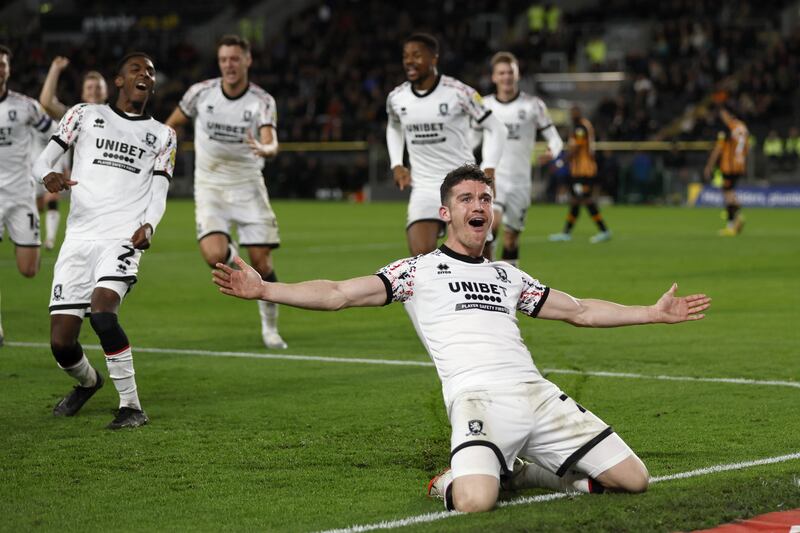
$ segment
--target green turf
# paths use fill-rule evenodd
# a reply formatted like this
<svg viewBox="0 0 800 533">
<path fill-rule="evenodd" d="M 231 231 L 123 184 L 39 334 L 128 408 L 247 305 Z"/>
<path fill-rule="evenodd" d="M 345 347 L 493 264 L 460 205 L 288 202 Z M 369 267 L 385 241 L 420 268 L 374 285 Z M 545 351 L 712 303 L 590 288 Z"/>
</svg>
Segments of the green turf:
<svg viewBox="0 0 800 533">
<path fill-rule="evenodd" d="M 56 366 L 48 349 L 6 345 L 0 351 L 0 530 L 204 530 L 310 531 L 397 519 L 441 511 L 441 504 L 423 497 L 428 478 L 447 463 L 449 434 L 438 381 L 433 368 L 256 359 L 136 352 L 137 347 L 262 352 L 256 305 L 218 295 L 196 247 L 191 202 L 173 200 L 140 269 L 140 281 L 122 308 L 121 321 L 133 344 L 139 390 L 152 425 L 135 431 L 104 431 L 117 397 L 110 383 L 73 419 L 53 419 L 49 410 L 73 383 Z M 565 208 L 533 206 L 522 241 L 521 266 L 547 284 L 571 294 L 650 304 L 676 280 L 682 293 L 705 292 L 715 298 L 707 319 L 698 323 L 603 330 L 578 329 L 564 324 L 520 318 L 524 337 L 540 368 L 704 377 L 737 377 L 761 380 L 800 380 L 800 227 L 796 210 L 749 210 L 746 230 L 739 238 L 718 238 L 719 212 L 699 209 L 618 207 L 605 209 L 615 239 L 599 246 L 587 243 L 594 229 L 584 213 L 571 243 L 547 243 L 546 234 L 560 230 Z M 616 428 L 657 477 L 712 466 L 800 452 L 800 388 L 600 377 L 552 373 L 549 378 Z M 647 494 L 582 497 L 510 507 L 479 516 L 460 516 L 408 528 L 429 531 L 669 531 L 694 529 L 766 512 L 800 507 L 799 460 L 654 485 Z M 283 243 L 275 255 L 276 274 L 284 281 L 364 275 L 405 254 L 403 205 L 275 202 Z M 401 305 L 328 314 L 283 308 L 280 321 L 290 354 L 428 360 Z M 55 253 L 45 251 L 41 274 L 31 281 L 18 275 L 7 239 L 0 247 L 0 285 L 6 342 L 48 342 L 47 305 Z M 93 346 L 98 342 L 87 323 L 81 341 Z M 103 369 L 102 353 L 92 348 L 87 355 Z"/>
</svg>

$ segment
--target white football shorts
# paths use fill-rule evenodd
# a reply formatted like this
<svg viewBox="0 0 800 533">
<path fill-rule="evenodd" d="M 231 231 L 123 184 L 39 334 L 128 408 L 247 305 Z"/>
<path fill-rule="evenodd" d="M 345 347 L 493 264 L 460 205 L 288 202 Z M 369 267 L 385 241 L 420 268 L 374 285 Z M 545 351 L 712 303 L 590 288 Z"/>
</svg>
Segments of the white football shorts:
<svg viewBox="0 0 800 533">
<path fill-rule="evenodd" d="M 9 197 L 0 196 L 0 241 L 4 235 L 4 226 L 7 230 L 11 241 L 16 245 L 22 247 L 37 247 L 41 245 L 40 232 L 40 221 L 38 211 L 35 204 L 35 199 L 31 194 L 31 198 Z"/>
<path fill-rule="evenodd" d="M 495 209 L 501 211 L 503 214 L 502 222 L 506 227 L 519 233 L 523 231 L 527 212 L 530 205 L 531 192 L 532 186 L 530 181 L 527 176 L 523 179 L 511 179 L 507 180 L 503 179 L 498 183 L 494 203 Z"/>
<path fill-rule="evenodd" d="M 467 391 L 460 393 L 452 403 L 449 412 L 452 430 L 451 437 L 451 465 L 454 477 L 475 474 L 483 474 L 498 477 L 509 475 L 513 467 L 514 459 L 518 456 L 534 462 L 560 476 L 570 470 L 578 470 L 594 478 L 634 453 L 600 418 L 575 402 L 549 381 L 543 379 L 534 383 L 522 383 L 496 390 Z M 465 452 L 459 459 L 459 452 L 485 446 L 494 454 Z"/>
<path fill-rule="evenodd" d="M 439 221 L 442 225 L 442 229 L 441 236 L 444 230 L 444 223 L 439 214 L 439 209 L 442 205 L 440 197 L 440 191 L 438 187 L 422 187 L 412 186 L 407 211 L 407 223 L 406 228 L 417 222 L 426 221 Z"/>
<path fill-rule="evenodd" d="M 240 246 L 266 246 L 276 249 L 280 243 L 277 220 L 269 201 L 267 190 L 262 179 L 251 183 L 230 187 L 216 187 L 201 185 L 195 187 L 195 210 L 198 240 L 215 233 L 223 233 L 232 241 L 231 234 L 232 226 L 236 227 Z"/>
<path fill-rule="evenodd" d="M 49 308 L 51 314 L 67 314 L 83 317 L 90 308 L 92 291 L 97 287 L 103 287 L 116 291 L 122 300 L 136 282 L 139 264 L 143 251 L 135 249 L 129 239 L 90 240 L 79 240 L 67 238 L 61 246 L 55 266 Z"/>
</svg>

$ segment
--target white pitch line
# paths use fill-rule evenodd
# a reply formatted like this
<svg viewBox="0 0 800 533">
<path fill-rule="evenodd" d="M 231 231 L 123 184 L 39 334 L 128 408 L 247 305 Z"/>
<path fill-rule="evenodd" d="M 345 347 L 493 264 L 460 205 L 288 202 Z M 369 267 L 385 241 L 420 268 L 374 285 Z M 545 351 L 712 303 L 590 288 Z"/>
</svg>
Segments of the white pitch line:
<svg viewBox="0 0 800 533">
<path fill-rule="evenodd" d="M 651 478 L 650 484 L 708 475 L 722 472 L 738 470 L 759 466 L 778 463 L 800 459 L 800 452 L 780 456 L 744 462 L 717 465 L 695 470 Z M 339 529 L 326 530 L 320 533 L 358 533 L 377 530 L 391 529 L 432 522 L 464 514 L 460 512 L 443 512 L 430 513 L 393 520 L 389 520 L 371 524 L 357 525 Z M 502 508 L 550 501 L 570 497 L 578 497 L 584 494 L 569 494 L 561 492 L 518 498 L 499 502 L 497 506 Z"/>
<path fill-rule="evenodd" d="M 154 348 L 136 347 L 135 352 L 187 355 L 194 355 L 216 357 L 231 357 L 276 360 L 309 361 L 335 363 L 368 364 L 398 366 L 434 367 L 433 363 L 429 361 L 397 360 L 381 358 L 377 356 L 370 358 L 354 358 L 285 354 L 250 352 L 198 350 L 192 349 Z M 759 380 L 743 378 L 694 377 L 688 376 L 653 375 L 600 371 L 583 371 L 571 369 L 543 368 L 542 374 L 559 374 L 632 379 L 736 384 L 746 385 L 777 386 L 795 388 L 800 388 L 800 382 L 772 380 Z M 49 348 L 49 344 L 28 342 L 6 342 L 7 346 L 26 348 Z M 100 345 L 83 345 L 87 348 L 101 350 Z"/>
</svg>

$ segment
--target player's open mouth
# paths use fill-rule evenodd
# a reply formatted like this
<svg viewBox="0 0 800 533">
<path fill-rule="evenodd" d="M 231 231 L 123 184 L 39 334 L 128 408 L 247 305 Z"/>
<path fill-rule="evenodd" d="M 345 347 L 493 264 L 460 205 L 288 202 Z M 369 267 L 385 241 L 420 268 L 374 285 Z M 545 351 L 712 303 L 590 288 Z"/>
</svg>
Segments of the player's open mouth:
<svg viewBox="0 0 800 533">
<path fill-rule="evenodd" d="M 146 83 L 142 82 L 138 82 L 135 84 L 135 88 L 139 90 L 145 91 L 147 90 L 147 86 Z"/>
<path fill-rule="evenodd" d="M 486 222 L 486 219 L 482 217 L 475 217 L 468 220 L 468 224 L 473 227 L 480 228 L 484 226 Z"/>
<path fill-rule="evenodd" d="M 415 68 L 407 68 L 405 69 L 407 77 L 415 76 L 418 74 L 418 70 Z"/>
</svg>

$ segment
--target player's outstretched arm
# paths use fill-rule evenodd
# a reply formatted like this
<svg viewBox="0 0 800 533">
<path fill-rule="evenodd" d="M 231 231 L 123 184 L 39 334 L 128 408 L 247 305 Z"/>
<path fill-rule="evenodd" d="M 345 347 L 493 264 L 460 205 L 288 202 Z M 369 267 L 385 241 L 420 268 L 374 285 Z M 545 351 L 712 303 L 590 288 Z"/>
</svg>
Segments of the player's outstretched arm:
<svg viewBox="0 0 800 533">
<path fill-rule="evenodd" d="M 710 307 L 711 299 L 704 294 L 698 294 L 682 297 L 676 295 L 678 287 L 675 282 L 668 291 L 652 306 L 627 306 L 608 301 L 593 299 L 577 299 L 561 291 L 551 290 L 538 315 L 539 318 L 561 320 L 577 326 L 586 327 L 613 327 L 631 325 L 657 323 L 675 323 L 698 320 L 706 316 L 702 313 Z"/>
<path fill-rule="evenodd" d="M 170 127 L 177 131 L 181 127 L 189 123 L 189 119 L 183 112 L 179 107 L 176 107 L 168 118 L 165 124 Z"/>
<path fill-rule="evenodd" d="M 263 282 L 259 273 L 238 256 L 235 261 L 240 271 L 218 262 L 213 273 L 213 281 L 222 293 L 245 299 L 259 299 L 306 309 L 333 311 L 350 307 L 381 306 L 386 302 L 386 289 L 380 278 L 374 275 L 350 279 L 343 281 L 316 280 L 292 284 Z"/>
</svg>

